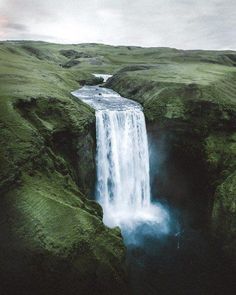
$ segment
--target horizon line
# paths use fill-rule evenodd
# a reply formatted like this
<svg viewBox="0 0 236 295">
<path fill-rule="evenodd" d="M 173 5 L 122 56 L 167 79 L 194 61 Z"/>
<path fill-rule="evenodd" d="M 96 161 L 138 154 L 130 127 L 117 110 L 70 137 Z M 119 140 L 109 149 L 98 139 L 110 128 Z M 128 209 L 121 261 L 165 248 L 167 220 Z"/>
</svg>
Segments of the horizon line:
<svg viewBox="0 0 236 295">
<path fill-rule="evenodd" d="M 116 47 L 133 47 L 147 49 L 153 49 L 158 48 L 178 50 L 189 51 L 231 51 L 235 52 L 236 50 L 236 49 L 223 48 L 221 49 L 205 49 L 201 48 L 189 49 L 178 48 L 174 47 L 162 46 L 151 46 L 131 45 L 118 45 L 105 43 L 95 42 L 90 42 L 72 43 L 58 42 L 48 41 L 36 39 L 35 40 L 31 39 L 0 39 L 0 42 L 38 42 L 51 44 L 58 45 L 74 45 L 72 46 L 81 45 L 98 45 Z"/>
</svg>

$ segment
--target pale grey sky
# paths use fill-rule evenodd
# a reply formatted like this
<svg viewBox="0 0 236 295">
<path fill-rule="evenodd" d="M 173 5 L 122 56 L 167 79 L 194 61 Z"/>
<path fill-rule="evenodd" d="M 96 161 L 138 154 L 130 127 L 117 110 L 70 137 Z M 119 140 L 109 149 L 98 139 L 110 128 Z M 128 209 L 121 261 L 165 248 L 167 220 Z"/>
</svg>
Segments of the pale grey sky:
<svg viewBox="0 0 236 295">
<path fill-rule="evenodd" d="M 0 39 L 25 39 L 42 40 L 63 43 L 82 43 L 93 42 L 120 45 L 164 46 L 187 49 L 236 49 L 236 0 L 0 0 Z"/>
</svg>

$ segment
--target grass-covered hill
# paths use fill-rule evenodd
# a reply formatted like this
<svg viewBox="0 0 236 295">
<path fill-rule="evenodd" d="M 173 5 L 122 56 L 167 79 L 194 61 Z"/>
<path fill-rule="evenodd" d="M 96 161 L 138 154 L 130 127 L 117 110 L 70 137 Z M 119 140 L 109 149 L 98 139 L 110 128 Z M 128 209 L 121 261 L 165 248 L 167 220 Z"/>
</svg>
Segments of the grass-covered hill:
<svg viewBox="0 0 236 295">
<path fill-rule="evenodd" d="M 119 230 L 106 228 L 103 224 L 101 207 L 89 198 L 93 193 L 95 177 L 95 136 L 94 111 L 73 97 L 70 92 L 86 84 L 95 84 L 99 82 L 90 74 L 95 73 L 116 74 L 107 84 L 127 97 L 140 101 L 143 105 L 149 128 L 154 135 L 161 130 L 168 135 L 167 142 L 173 147 L 170 151 L 169 159 L 166 163 L 166 174 L 170 176 L 184 169 L 195 179 L 190 179 L 194 197 L 184 196 L 184 202 L 190 202 L 194 207 L 206 207 L 210 213 L 213 206 L 213 219 L 216 230 L 226 236 L 226 245 L 234 252 L 235 230 L 235 171 L 236 139 L 235 134 L 236 82 L 236 53 L 232 51 L 186 51 L 167 48 L 148 48 L 104 45 L 96 44 L 63 45 L 29 41 L 0 42 L 0 216 L 1 241 L 0 246 L 0 264 L 1 288 L 8 294 L 16 294 L 16 290 L 25 294 L 56 294 L 65 294 L 97 294 L 127 294 L 124 267 L 125 251 Z M 164 184 L 157 183 L 167 199 L 175 198 L 176 193 L 167 189 L 171 185 L 163 180 Z M 177 170 L 173 172 L 169 168 L 171 162 L 176 164 Z M 192 169 L 194 163 L 197 169 Z"/>
<path fill-rule="evenodd" d="M 119 294 L 125 289 L 123 264 L 125 256 L 125 251 L 119 231 L 106 228 L 102 222 L 102 210 L 96 203 L 88 198 L 93 188 L 95 173 L 94 153 L 95 147 L 94 112 L 85 105 L 74 99 L 70 92 L 80 87 L 79 80 L 93 82 L 93 77 L 80 69 L 75 70 L 64 68 L 60 65 L 68 59 L 58 51 L 40 47 L 38 43 L 34 44 L 5 42 L 0 44 L 0 167 L 0 193 L 1 197 L 0 212 L 0 229 L 1 233 L 0 260 L 1 294 L 19 294 L 59 294 L 78 294 L 78 288 L 82 294 L 106 293 L 110 289 Z"/>
<path fill-rule="evenodd" d="M 198 62 L 192 58 L 191 62 L 172 62 L 141 67 L 134 66 L 124 68 L 111 78 L 107 83 L 107 87 L 111 87 L 122 95 L 138 101 L 143 105 L 149 132 L 156 145 L 161 144 L 167 151 L 161 151 L 166 157 L 159 168 L 162 173 L 157 173 L 154 184 L 158 189 L 157 194 L 166 198 L 179 207 L 184 208 L 193 220 L 193 226 L 205 229 L 212 228 L 215 235 L 223 245 L 226 252 L 236 265 L 236 67 L 232 64 L 218 62 L 225 60 L 222 54 L 217 63 L 202 62 L 202 57 Z M 235 56 L 232 52 L 231 57 L 235 61 Z"/>
</svg>

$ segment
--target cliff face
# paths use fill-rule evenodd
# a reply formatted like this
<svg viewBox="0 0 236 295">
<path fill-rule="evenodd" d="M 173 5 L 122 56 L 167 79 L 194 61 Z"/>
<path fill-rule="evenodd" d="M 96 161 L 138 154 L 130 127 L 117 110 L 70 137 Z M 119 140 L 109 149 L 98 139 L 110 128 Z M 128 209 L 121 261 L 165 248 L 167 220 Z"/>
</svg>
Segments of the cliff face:
<svg viewBox="0 0 236 295">
<path fill-rule="evenodd" d="M 235 207 L 236 197 L 235 193 L 236 149 L 236 68 L 232 66 L 206 63 L 187 62 L 183 60 L 179 63 L 156 64 L 156 66 L 134 67 L 124 68 L 109 80 L 106 85 L 126 97 L 139 101 L 143 106 L 146 117 L 151 149 L 156 147 L 159 154 L 158 164 L 155 168 L 150 162 L 153 176 L 152 189 L 156 196 L 167 198 L 171 203 L 180 208 L 191 218 L 192 226 L 205 229 L 211 227 L 215 235 L 221 242 L 226 251 L 233 260 L 236 256 L 235 239 Z"/>
<path fill-rule="evenodd" d="M 80 87 L 78 80 L 93 82 L 92 76 L 81 71 L 73 72 L 64 70 L 50 58 L 45 58 L 41 51 L 28 46 L 27 48 L 9 43 L 0 45 L 1 72 L 0 109 L 0 142 L 0 191 L 1 195 L 0 218 L 1 241 L 0 246 L 0 260 L 1 294 L 79 294 L 124 294 L 126 289 L 124 266 L 125 250 L 119 230 L 106 228 L 102 221 L 102 208 L 89 197 L 93 193 L 95 178 L 95 119 L 93 111 L 70 95 L 70 91 Z"/>
</svg>

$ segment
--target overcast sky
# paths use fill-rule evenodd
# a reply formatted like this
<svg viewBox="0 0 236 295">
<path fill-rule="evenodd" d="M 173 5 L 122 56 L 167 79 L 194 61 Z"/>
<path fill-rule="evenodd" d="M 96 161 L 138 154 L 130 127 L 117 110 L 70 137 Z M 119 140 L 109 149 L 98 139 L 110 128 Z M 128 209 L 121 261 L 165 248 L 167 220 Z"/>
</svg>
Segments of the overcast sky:
<svg viewBox="0 0 236 295">
<path fill-rule="evenodd" d="M 236 49 L 236 0 L 0 0 L 0 39 L 25 39 L 42 40 L 63 43 L 81 43 L 94 42 L 118 45 L 164 46 L 187 49 Z"/>
</svg>

